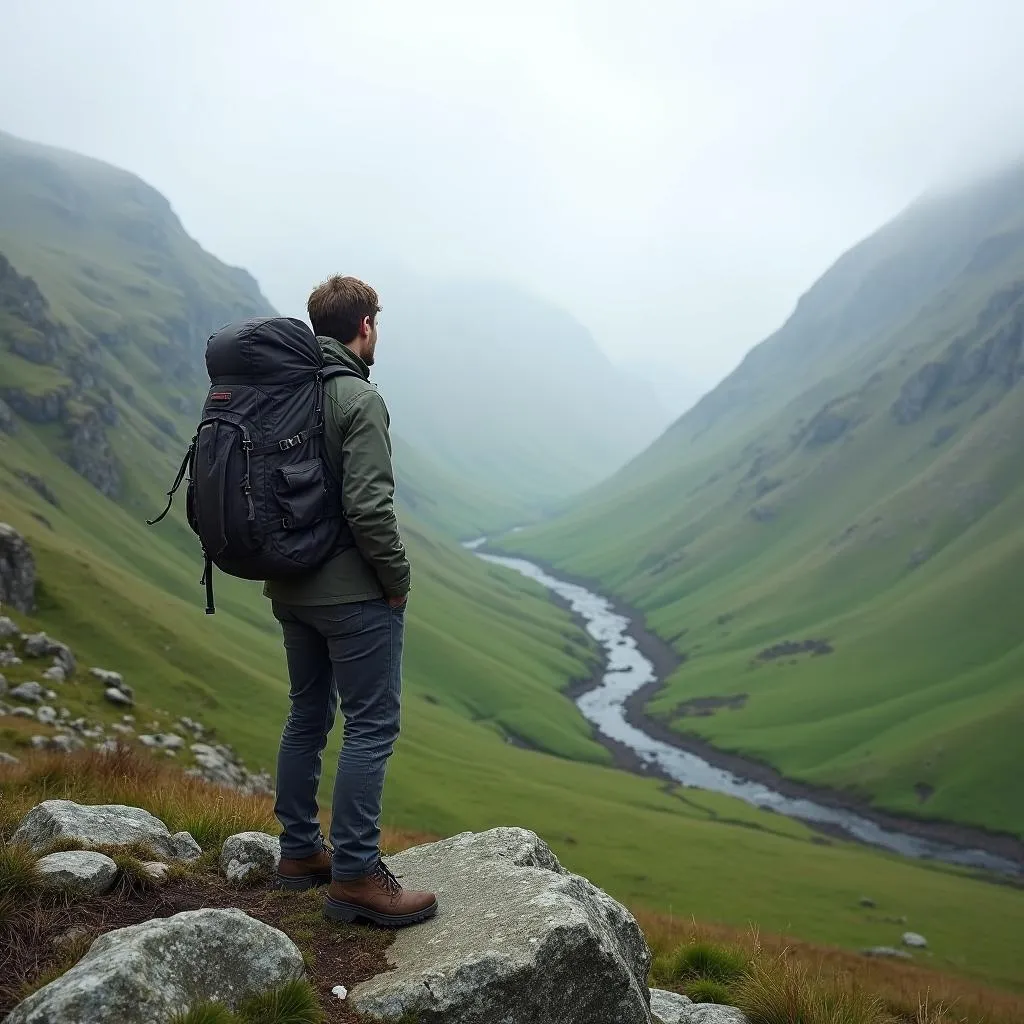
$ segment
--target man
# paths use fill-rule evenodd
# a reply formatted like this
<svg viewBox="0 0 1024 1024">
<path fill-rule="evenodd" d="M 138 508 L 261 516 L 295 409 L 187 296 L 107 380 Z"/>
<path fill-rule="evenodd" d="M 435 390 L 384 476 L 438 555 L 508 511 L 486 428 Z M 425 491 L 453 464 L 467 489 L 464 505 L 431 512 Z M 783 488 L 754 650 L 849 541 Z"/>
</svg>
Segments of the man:
<svg viewBox="0 0 1024 1024">
<path fill-rule="evenodd" d="M 324 410 L 326 450 L 340 484 L 342 510 L 352 540 L 317 570 L 296 579 L 267 583 L 266 590 L 283 631 L 290 681 L 291 706 L 279 751 L 275 813 L 282 827 L 279 879 L 286 888 L 301 889 L 329 882 L 323 912 L 332 919 L 350 921 L 358 918 L 391 927 L 416 923 L 437 912 L 433 893 L 405 891 L 379 858 L 379 824 L 386 763 L 399 733 L 401 672 L 405 612 L 410 583 L 410 567 L 396 521 L 388 411 L 369 377 L 377 342 L 378 295 L 370 286 L 354 278 L 334 276 L 315 289 L 308 299 L 308 315 L 328 365 L 341 365 L 349 372 L 326 381 Z M 334 790 L 331 830 L 332 855 L 321 836 L 316 798 L 323 753 L 339 699 L 344 719 L 344 740 Z"/>
</svg>

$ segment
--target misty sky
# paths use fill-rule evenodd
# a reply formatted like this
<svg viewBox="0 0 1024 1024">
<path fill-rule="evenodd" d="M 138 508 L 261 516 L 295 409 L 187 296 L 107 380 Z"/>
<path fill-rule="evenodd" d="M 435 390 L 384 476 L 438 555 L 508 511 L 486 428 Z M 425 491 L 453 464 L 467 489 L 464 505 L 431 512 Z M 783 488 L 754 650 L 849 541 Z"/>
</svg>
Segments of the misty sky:
<svg viewBox="0 0 1024 1024">
<path fill-rule="evenodd" d="M 426 273 L 505 277 L 561 302 L 586 324 L 616 361 L 649 360 L 705 385 L 714 381 L 788 314 L 798 295 L 840 252 L 929 187 L 1024 152 L 1024 5 L 1017 0 L 690 0 L 459 2 L 445 0 L 129 2 L 125 0 L 0 0 L 5 46 L 0 72 L 0 129 L 89 153 L 133 170 L 166 194 L 190 231 L 221 258 L 250 268 L 281 311 L 300 314 L 309 284 L 334 270 L 362 275 L 394 263 Z"/>
</svg>

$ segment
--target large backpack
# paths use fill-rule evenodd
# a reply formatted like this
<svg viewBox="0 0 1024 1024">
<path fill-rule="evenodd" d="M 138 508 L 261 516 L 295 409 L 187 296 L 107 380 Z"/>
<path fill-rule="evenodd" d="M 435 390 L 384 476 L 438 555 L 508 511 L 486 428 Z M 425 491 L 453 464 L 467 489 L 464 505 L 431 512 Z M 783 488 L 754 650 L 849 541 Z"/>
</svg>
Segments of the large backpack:
<svg viewBox="0 0 1024 1024">
<path fill-rule="evenodd" d="M 212 566 L 232 576 L 256 580 L 277 580 L 307 572 L 353 542 L 341 512 L 340 485 L 324 455 L 324 382 L 332 376 L 358 374 L 340 365 L 325 366 L 320 346 L 310 329 L 298 319 L 273 317 L 230 324 L 212 336 L 207 343 L 206 362 L 211 384 L 198 428 L 169 492 L 166 508 L 147 525 L 156 525 L 168 512 L 187 471 L 186 517 L 202 544 L 208 615 L 214 612 Z"/>
</svg>

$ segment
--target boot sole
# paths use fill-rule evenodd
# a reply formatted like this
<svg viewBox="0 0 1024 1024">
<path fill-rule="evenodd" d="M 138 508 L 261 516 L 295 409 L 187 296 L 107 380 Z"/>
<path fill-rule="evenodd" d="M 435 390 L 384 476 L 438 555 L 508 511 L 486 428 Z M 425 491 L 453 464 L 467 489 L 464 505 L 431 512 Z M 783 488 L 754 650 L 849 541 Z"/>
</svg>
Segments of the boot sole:
<svg viewBox="0 0 1024 1024">
<path fill-rule="evenodd" d="M 399 928 L 419 923 L 431 918 L 436 914 L 438 907 L 437 900 L 430 906 L 411 914 L 401 915 L 392 915 L 382 914 L 361 906 L 337 901 L 325 896 L 323 910 L 324 916 L 330 920 L 342 923 L 353 923 L 359 920 L 364 920 L 385 928 Z"/>
<path fill-rule="evenodd" d="M 281 888 L 292 891 L 303 891 L 329 884 L 331 880 L 330 875 L 314 874 L 299 876 L 285 876 L 277 874 L 278 881 Z"/>
</svg>

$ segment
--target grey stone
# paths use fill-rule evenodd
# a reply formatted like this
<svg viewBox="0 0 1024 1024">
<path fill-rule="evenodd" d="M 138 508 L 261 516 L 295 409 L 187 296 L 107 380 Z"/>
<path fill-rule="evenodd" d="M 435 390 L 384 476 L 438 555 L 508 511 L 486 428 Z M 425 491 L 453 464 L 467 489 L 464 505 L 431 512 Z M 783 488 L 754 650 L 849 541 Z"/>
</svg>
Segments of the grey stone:
<svg viewBox="0 0 1024 1024">
<path fill-rule="evenodd" d="M 8 616 L 0 616 L 0 640 L 20 639 L 22 634 L 18 626 Z"/>
<path fill-rule="evenodd" d="M 116 739 L 107 739 L 94 745 L 94 749 L 99 752 L 105 754 L 110 754 L 115 753 L 119 750 L 119 745 Z"/>
<path fill-rule="evenodd" d="M 872 908 L 876 907 L 876 901 L 869 897 L 864 896 L 860 898 L 859 903 L 860 906 L 866 908 Z"/>
<path fill-rule="evenodd" d="M 257 921 L 238 909 L 204 909 L 146 922 L 98 936 L 83 959 L 62 976 L 28 997 L 12 1011 L 5 1024 L 148 1024 L 168 1020 L 197 1003 L 208 1000 L 222 1002 L 233 1008 L 242 1000 L 304 976 L 302 953 L 283 932 Z"/>
<path fill-rule="evenodd" d="M 660 1024 L 689 1024 L 690 1012 L 693 1007 L 692 1001 L 686 996 L 678 993 L 657 989 L 650 989 L 650 1007 L 654 1021 Z"/>
<path fill-rule="evenodd" d="M 897 948 L 886 946 L 876 946 L 863 949 L 862 954 L 866 956 L 880 958 L 892 958 L 896 959 L 909 960 L 913 959 L 912 955 L 906 951 Z"/>
<path fill-rule="evenodd" d="M 169 865 L 160 861 L 147 861 L 142 863 L 142 867 L 146 875 L 155 882 L 162 882 L 166 880 L 170 869 Z"/>
<path fill-rule="evenodd" d="M 7 644 L 0 652 L 0 667 L 6 668 L 18 666 L 22 664 L 22 659 L 16 655 L 11 645 Z"/>
<path fill-rule="evenodd" d="M 157 737 L 162 747 L 167 750 L 174 751 L 182 749 L 185 744 L 185 740 L 179 735 L 172 733 L 166 733 L 164 734 L 158 734 Z"/>
<path fill-rule="evenodd" d="M 6 752 L 0 751 L 0 765 L 16 765 L 20 763 L 20 760 L 16 757 Z"/>
<path fill-rule="evenodd" d="M 232 882 L 241 882 L 254 871 L 263 872 L 273 872 L 277 870 L 281 855 L 279 838 L 265 833 L 250 831 L 230 836 L 223 844 L 219 860 L 220 866 L 228 880 Z"/>
<path fill-rule="evenodd" d="M 84 742 L 76 736 L 64 734 L 51 737 L 49 745 L 51 749 L 68 753 L 84 748 Z"/>
<path fill-rule="evenodd" d="M 5 677 L 0 673 L 0 697 L 7 693 L 8 687 L 7 681 Z"/>
<path fill-rule="evenodd" d="M 97 679 L 106 686 L 120 688 L 123 684 L 123 677 L 119 673 L 96 667 L 94 667 L 89 670 L 90 675 Z"/>
<path fill-rule="evenodd" d="M 138 736 L 139 743 L 148 748 L 158 748 L 160 745 L 159 741 L 156 736 L 149 734 L 142 734 Z"/>
<path fill-rule="evenodd" d="M 927 948 L 928 944 L 924 936 L 914 932 L 909 931 L 902 934 L 901 940 L 904 945 L 913 948 Z"/>
<path fill-rule="evenodd" d="M 37 682 L 31 681 L 20 684 L 11 690 L 9 695 L 13 698 L 28 703 L 41 703 L 44 697 L 44 691 L 42 686 Z"/>
<path fill-rule="evenodd" d="M 735 1007 L 717 1004 L 704 1003 L 692 1005 L 688 1019 L 691 1024 L 748 1024 L 747 1018 L 742 1011 Z"/>
<path fill-rule="evenodd" d="M 23 717 L 34 718 L 35 714 L 31 709 L 24 707 L 14 707 L 10 712 L 11 715 L 15 717 Z"/>
<path fill-rule="evenodd" d="M 41 678 L 53 683 L 64 683 L 66 680 L 66 674 L 63 668 L 59 665 L 53 665 L 41 674 Z"/>
<path fill-rule="evenodd" d="M 483 1021 L 543 1021 L 547 1024 L 649 1024 L 647 977 L 651 956 L 641 931 L 627 910 L 584 878 L 566 872 L 548 847 L 535 834 L 518 828 L 499 828 L 480 834 L 467 833 L 406 851 L 390 859 L 390 866 L 407 887 L 436 890 L 440 906 L 438 915 L 428 922 L 399 932 L 386 954 L 393 969 L 356 986 L 348 998 L 354 1010 L 372 1019 L 387 1020 L 410 1014 L 422 1024 L 467 1024 Z"/>
<path fill-rule="evenodd" d="M 25 635 L 23 649 L 26 655 L 33 658 L 52 656 L 55 663 L 64 670 L 66 677 L 74 674 L 76 667 L 75 658 L 70 648 L 66 645 L 49 637 L 45 632 Z"/>
<path fill-rule="evenodd" d="M 32 552 L 22 535 L 7 523 L 0 523 L 0 604 L 6 604 L 21 612 L 26 613 L 33 611 L 35 603 L 36 570 Z"/>
<path fill-rule="evenodd" d="M 54 691 L 50 689 L 44 690 L 44 695 L 45 699 L 49 701 L 53 701 L 58 698 L 58 694 Z"/>
<path fill-rule="evenodd" d="M 52 706 L 46 705 L 42 705 L 36 709 L 36 718 L 41 724 L 52 725 L 57 722 L 57 712 Z"/>
<path fill-rule="evenodd" d="M 136 842 L 146 844 L 159 855 L 177 859 L 194 859 L 202 851 L 188 833 L 171 834 L 164 823 L 144 809 L 123 805 L 84 805 L 65 800 L 47 800 L 31 809 L 22 820 L 12 838 L 12 842 L 20 842 L 37 851 L 44 849 L 55 840 L 72 840 L 86 848 L 105 845 L 128 845 Z"/>
<path fill-rule="evenodd" d="M 34 750 L 44 750 L 48 748 L 49 744 L 49 738 L 42 735 L 34 735 L 30 737 L 29 743 Z"/>
<path fill-rule="evenodd" d="M 104 691 L 105 698 L 110 702 L 118 705 L 127 706 L 132 706 L 134 702 L 132 697 L 128 695 L 118 688 L 110 687 Z"/>
<path fill-rule="evenodd" d="M 199 858 L 202 854 L 202 849 L 195 839 L 186 831 L 183 831 L 173 834 L 172 838 L 174 845 L 174 858 L 180 860 L 191 861 Z"/>
<path fill-rule="evenodd" d="M 93 895 L 103 895 L 113 887 L 118 871 L 116 864 L 109 856 L 93 851 L 66 851 L 49 854 L 37 861 L 37 869 L 41 876 L 44 885 L 53 888 L 77 891 Z"/>
<path fill-rule="evenodd" d="M 129 725 L 121 723 L 113 723 L 109 726 L 111 730 L 122 735 L 130 735 L 134 733 L 134 729 Z"/>
</svg>

